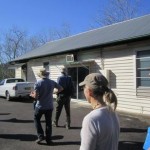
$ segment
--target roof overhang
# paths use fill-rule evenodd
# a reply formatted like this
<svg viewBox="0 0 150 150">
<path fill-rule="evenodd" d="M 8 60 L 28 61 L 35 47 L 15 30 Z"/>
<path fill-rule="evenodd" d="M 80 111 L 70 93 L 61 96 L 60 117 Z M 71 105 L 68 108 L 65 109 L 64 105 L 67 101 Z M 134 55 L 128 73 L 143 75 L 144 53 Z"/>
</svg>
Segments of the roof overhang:
<svg viewBox="0 0 150 150">
<path fill-rule="evenodd" d="M 8 69 L 16 69 L 23 66 L 25 63 L 20 63 L 16 64 L 9 64 Z"/>
<path fill-rule="evenodd" d="M 87 60 L 79 61 L 69 62 L 66 64 L 73 64 L 74 65 L 79 64 L 83 65 L 82 64 L 90 63 L 94 63 L 96 61 L 93 59 L 91 60 Z"/>
</svg>

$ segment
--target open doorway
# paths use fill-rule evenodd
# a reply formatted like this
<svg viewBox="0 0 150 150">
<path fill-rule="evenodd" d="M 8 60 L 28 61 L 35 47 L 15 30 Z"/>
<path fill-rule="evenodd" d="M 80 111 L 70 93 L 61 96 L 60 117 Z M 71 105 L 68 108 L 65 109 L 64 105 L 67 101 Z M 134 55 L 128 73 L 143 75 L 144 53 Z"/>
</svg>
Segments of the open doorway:
<svg viewBox="0 0 150 150">
<path fill-rule="evenodd" d="M 72 98 L 85 100 L 84 94 L 82 89 L 83 88 L 79 87 L 79 83 L 83 81 L 85 77 L 89 74 L 89 67 L 87 66 L 83 67 L 78 67 L 68 68 L 68 76 L 69 74 L 72 78 L 74 84 L 75 90 L 74 96 Z"/>
</svg>

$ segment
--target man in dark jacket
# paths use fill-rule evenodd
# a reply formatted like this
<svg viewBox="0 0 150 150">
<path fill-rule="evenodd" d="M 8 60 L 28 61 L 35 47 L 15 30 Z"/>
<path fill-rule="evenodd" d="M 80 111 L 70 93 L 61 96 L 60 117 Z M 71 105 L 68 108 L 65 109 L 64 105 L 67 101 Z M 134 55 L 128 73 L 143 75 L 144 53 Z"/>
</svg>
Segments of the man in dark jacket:
<svg viewBox="0 0 150 150">
<path fill-rule="evenodd" d="M 57 102 L 56 106 L 56 110 L 55 121 L 53 123 L 54 126 L 57 127 L 58 127 L 58 121 L 61 114 L 61 113 L 63 106 L 65 107 L 66 115 L 66 129 L 69 129 L 70 127 L 71 120 L 70 117 L 70 105 L 71 95 L 73 94 L 74 88 L 73 84 L 72 79 L 71 77 L 67 75 L 67 70 L 66 68 L 62 68 L 61 71 L 61 76 L 57 78 L 57 83 L 62 86 L 64 90 L 61 92 L 57 94 L 57 97 L 56 102 Z"/>
</svg>

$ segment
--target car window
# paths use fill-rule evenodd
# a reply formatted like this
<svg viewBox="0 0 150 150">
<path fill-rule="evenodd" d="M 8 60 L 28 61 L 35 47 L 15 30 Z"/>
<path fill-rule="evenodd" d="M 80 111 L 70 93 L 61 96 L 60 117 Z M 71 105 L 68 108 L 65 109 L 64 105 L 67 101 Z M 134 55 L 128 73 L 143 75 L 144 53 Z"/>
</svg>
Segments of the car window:
<svg viewBox="0 0 150 150">
<path fill-rule="evenodd" d="M 24 80 L 22 79 L 9 79 L 8 78 L 7 83 L 15 83 L 20 82 L 24 82 Z"/>
<path fill-rule="evenodd" d="M 26 82 L 22 79 L 18 79 L 18 82 Z"/>
<path fill-rule="evenodd" d="M 9 79 L 5 82 L 8 83 L 13 83 L 14 81 L 14 79 Z"/>
<path fill-rule="evenodd" d="M 0 80 L 0 85 L 3 85 L 4 84 L 4 80 Z"/>
</svg>

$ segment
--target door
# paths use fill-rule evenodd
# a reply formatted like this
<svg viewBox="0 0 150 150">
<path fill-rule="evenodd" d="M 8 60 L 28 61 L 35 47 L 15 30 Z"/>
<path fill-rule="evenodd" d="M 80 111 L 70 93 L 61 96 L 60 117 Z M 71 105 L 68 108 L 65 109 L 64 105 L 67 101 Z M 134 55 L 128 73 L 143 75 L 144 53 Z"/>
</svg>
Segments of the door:
<svg viewBox="0 0 150 150">
<path fill-rule="evenodd" d="M 83 88 L 79 87 L 79 83 L 83 81 L 85 77 L 89 74 L 89 67 L 87 66 L 83 67 L 78 67 L 68 68 L 68 76 L 69 74 L 72 78 L 75 89 L 74 96 L 72 98 L 85 100 L 84 94 L 82 89 Z"/>
</svg>

